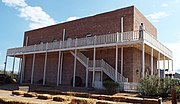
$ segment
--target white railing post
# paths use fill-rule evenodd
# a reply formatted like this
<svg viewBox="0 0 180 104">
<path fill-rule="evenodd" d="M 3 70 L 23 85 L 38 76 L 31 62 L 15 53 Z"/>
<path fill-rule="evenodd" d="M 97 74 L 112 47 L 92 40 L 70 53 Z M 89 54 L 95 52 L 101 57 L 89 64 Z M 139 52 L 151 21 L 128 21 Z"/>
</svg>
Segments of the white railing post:
<svg viewBox="0 0 180 104">
<path fill-rule="evenodd" d="M 47 64 L 47 55 L 48 43 L 46 43 L 46 48 L 45 57 L 44 68 L 43 81 L 43 85 L 45 85 L 46 77 L 46 70 L 47 66 L 46 68 Z"/>
<path fill-rule="evenodd" d="M 116 41 L 118 44 L 119 40 L 119 33 L 117 31 L 117 37 Z"/>
</svg>

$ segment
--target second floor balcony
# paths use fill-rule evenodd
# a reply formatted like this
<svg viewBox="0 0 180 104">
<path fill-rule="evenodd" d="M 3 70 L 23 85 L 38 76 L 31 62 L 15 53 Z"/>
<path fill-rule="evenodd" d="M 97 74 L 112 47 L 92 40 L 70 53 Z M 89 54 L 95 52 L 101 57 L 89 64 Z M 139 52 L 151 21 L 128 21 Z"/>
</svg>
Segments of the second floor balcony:
<svg viewBox="0 0 180 104">
<path fill-rule="evenodd" d="M 141 35 L 139 31 L 128 31 L 130 32 L 117 33 L 102 35 L 90 37 L 80 38 L 72 39 L 68 39 L 64 41 L 60 41 L 48 43 L 38 44 L 27 46 L 20 47 L 16 48 L 12 48 L 8 49 L 7 54 L 8 56 L 21 55 L 26 54 L 41 53 L 46 52 L 65 51 L 77 49 L 85 49 L 97 47 L 109 47 L 119 45 L 117 46 L 123 45 L 127 45 L 140 44 L 143 42 L 149 46 L 160 52 L 166 56 L 171 59 L 172 57 L 172 52 L 168 48 L 158 41 L 158 40 L 148 33 L 144 31 L 143 32 Z"/>
</svg>

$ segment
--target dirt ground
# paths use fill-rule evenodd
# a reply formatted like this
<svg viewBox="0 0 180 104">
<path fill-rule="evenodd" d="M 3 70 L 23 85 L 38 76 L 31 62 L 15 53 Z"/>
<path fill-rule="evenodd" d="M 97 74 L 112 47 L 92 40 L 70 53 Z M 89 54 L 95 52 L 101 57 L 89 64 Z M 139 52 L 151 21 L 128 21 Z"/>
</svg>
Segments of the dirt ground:
<svg viewBox="0 0 180 104">
<path fill-rule="evenodd" d="M 18 89 L 18 85 L 6 85 L 4 86 L 0 86 L 0 99 L 6 100 L 9 101 L 18 101 L 23 102 L 29 104 L 27 103 L 36 104 L 69 104 L 70 102 L 58 102 L 51 100 L 53 99 L 49 100 L 42 100 L 38 99 L 35 97 L 30 98 L 21 96 L 18 96 L 12 95 L 12 90 L 17 89 Z M 137 93 L 118 93 L 112 96 L 125 96 L 134 97 L 138 95 Z M 163 100 L 163 104 L 171 104 L 171 101 L 169 100 Z M 119 102 L 116 104 L 133 104 L 131 103 Z M 180 104 L 180 102 L 177 103 Z M 57 95 L 52 95 L 55 96 Z"/>
</svg>

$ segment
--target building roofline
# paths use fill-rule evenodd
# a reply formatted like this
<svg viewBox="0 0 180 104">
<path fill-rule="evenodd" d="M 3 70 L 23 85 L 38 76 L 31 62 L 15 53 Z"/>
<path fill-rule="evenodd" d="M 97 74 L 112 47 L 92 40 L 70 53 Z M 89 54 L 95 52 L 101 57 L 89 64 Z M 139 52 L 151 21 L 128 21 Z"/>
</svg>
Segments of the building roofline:
<svg viewBox="0 0 180 104">
<path fill-rule="evenodd" d="M 132 5 L 130 6 L 129 6 L 118 9 L 106 12 L 96 14 L 85 17 L 80 18 L 75 20 L 70 21 L 66 21 L 62 23 L 58 23 L 56 24 L 43 27 L 35 29 L 25 31 L 25 34 L 27 32 L 34 31 L 45 28 L 56 26 L 63 24 L 74 22 L 80 20 L 88 18 L 91 18 L 97 16 L 106 14 L 119 11 L 125 9 L 127 9 L 134 8 L 132 9 L 137 8 L 133 5 Z"/>
</svg>

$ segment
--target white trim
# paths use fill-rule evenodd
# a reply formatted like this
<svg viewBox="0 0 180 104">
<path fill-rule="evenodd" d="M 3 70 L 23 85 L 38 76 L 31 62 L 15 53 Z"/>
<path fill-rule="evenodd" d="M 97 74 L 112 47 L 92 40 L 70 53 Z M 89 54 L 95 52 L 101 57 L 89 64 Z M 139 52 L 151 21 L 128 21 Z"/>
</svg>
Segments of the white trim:
<svg viewBox="0 0 180 104">
<path fill-rule="evenodd" d="M 146 44 L 154 49 L 159 52 L 163 54 L 169 58 L 172 59 L 172 56 L 170 56 L 164 52 L 157 48 L 155 47 L 157 46 L 152 45 L 152 44 L 145 40 L 144 39 L 145 44 Z"/>
</svg>

